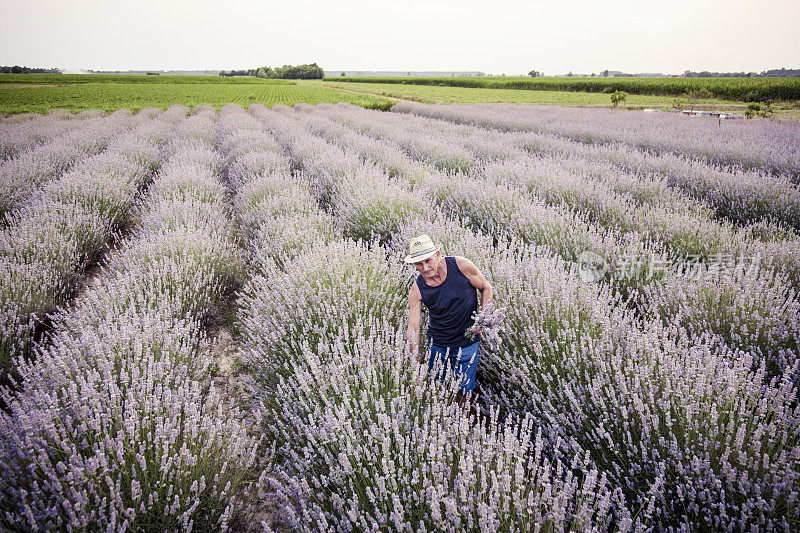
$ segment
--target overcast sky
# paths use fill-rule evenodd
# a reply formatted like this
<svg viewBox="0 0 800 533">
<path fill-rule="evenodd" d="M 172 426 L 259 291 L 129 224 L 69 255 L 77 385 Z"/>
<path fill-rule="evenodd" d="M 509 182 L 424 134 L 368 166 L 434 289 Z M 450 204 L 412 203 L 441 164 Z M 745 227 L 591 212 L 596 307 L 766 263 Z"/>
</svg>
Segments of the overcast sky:
<svg viewBox="0 0 800 533">
<path fill-rule="evenodd" d="M 150 69 L 225 69 L 316 62 L 326 70 L 478 70 L 495 74 L 523 74 L 534 68 L 549 74 L 600 72 L 604 69 L 638 72 L 681 73 L 685 70 L 754 71 L 780 67 L 800 68 L 800 0 L 672 0 L 664 3 L 645 0 L 493 0 L 365 0 L 319 1 L 200 0 L 186 1 L 158 0 L 0 0 L 0 64 L 107 70 Z"/>
</svg>

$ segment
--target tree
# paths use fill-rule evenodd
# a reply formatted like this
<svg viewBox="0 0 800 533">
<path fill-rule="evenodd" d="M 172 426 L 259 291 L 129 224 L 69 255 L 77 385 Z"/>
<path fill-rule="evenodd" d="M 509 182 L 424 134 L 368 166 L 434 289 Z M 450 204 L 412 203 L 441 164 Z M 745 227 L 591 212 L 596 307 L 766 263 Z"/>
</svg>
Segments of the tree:
<svg viewBox="0 0 800 533">
<path fill-rule="evenodd" d="M 322 79 L 324 76 L 324 71 L 315 63 L 295 66 L 287 65 L 273 69 L 268 66 L 261 67 L 257 69 L 223 71 L 220 72 L 219 76 L 252 76 L 269 78 L 292 79 Z"/>
<path fill-rule="evenodd" d="M 285 65 L 274 70 L 276 78 L 287 79 L 322 79 L 324 76 L 324 71 L 315 63 L 295 66 Z"/>
<path fill-rule="evenodd" d="M 543 76 L 543 73 L 539 71 L 535 70 L 531 70 L 528 74 L 529 77 L 539 77 Z"/>
<path fill-rule="evenodd" d="M 625 101 L 627 94 L 625 91 L 616 90 L 611 96 L 612 107 L 615 108 L 622 102 Z"/>
<path fill-rule="evenodd" d="M 763 105 L 759 103 L 755 102 L 748 102 L 747 106 L 747 110 L 745 112 L 745 116 L 749 119 L 759 116 L 763 118 L 771 118 L 774 113 L 771 100 L 767 100 Z"/>
<path fill-rule="evenodd" d="M 345 71 L 342 71 L 340 75 L 341 77 L 345 77 L 346 75 Z"/>
</svg>

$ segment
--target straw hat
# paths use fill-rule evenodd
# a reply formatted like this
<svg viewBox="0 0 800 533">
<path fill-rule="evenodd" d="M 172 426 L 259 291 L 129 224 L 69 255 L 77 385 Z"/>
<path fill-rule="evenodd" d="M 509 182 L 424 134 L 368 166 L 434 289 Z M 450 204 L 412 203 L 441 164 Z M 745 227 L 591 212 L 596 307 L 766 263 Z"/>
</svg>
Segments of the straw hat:
<svg viewBox="0 0 800 533">
<path fill-rule="evenodd" d="M 409 255 L 406 256 L 405 261 L 407 263 L 413 263 L 424 260 L 428 258 L 438 251 L 438 248 L 427 234 L 422 234 L 412 239 L 409 246 Z"/>
</svg>

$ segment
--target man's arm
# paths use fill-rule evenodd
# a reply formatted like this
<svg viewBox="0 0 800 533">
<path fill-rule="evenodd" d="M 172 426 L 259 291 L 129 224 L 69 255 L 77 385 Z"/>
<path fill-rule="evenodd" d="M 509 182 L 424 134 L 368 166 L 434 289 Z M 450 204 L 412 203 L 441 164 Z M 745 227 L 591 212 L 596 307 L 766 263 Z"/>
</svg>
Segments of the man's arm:
<svg viewBox="0 0 800 533">
<path fill-rule="evenodd" d="M 464 257 L 456 256 L 456 262 L 458 267 L 461 271 L 469 280 L 472 286 L 479 290 L 481 294 L 481 308 L 485 308 L 491 301 L 493 297 L 493 290 L 489 282 L 472 261 Z"/>
<path fill-rule="evenodd" d="M 411 351 L 416 357 L 419 363 L 420 359 L 418 347 L 420 331 L 421 311 L 422 298 L 418 287 L 415 282 L 409 292 L 408 298 L 409 302 L 409 323 L 406 338 L 408 345 L 410 345 Z"/>
</svg>

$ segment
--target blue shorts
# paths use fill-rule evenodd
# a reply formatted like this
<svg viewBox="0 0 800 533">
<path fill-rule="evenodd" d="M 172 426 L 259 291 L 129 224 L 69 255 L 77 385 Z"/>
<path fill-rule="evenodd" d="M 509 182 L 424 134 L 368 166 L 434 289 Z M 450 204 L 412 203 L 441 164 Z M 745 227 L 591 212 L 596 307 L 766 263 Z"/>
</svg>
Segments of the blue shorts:
<svg viewBox="0 0 800 533">
<path fill-rule="evenodd" d="M 479 356 L 479 346 L 480 342 L 478 341 L 469 346 L 461 348 L 442 348 L 431 344 L 428 366 L 429 370 L 432 371 L 437 360 L 441 361 L 440 366 L 437 370 L 437 374 L 434 379 L 438 379 L 444 383 L 449 368 L 461 376 L 461 384 L 460 391 L 463 395 L 473 390 L 476 384 L 476 374 Z"/>
</svg>

